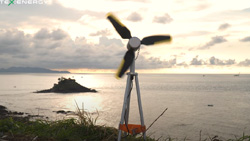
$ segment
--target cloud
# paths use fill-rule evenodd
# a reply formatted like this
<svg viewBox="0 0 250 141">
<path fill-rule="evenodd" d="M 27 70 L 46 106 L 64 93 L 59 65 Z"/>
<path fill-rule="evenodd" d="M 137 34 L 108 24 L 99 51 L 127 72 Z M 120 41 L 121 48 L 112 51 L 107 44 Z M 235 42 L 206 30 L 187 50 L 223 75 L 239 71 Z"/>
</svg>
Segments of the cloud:
<svg viewBox="0 0 250 141">
<path fill-rule="evenodd" d="M 236 64 L 235 60 L 230 59 L 226 60 L 221 60 L 217 58 L 215 58 L 214 56 L 210 58 L 209 61 L 210 65 L 231 65 Z"/>
<path fill-rule="evenodd" d="M 175 0 L 176 4 L 178 5 L 182 5 L 182 8 L 177 10 L 179 12 L 183 11 L 187 12 L 194 11 L 200 11 L 210 8 L 212 6 L 211 3 L 205 0 L 206 1 L 197 1 L 197 0 L 194 2 L 187 1 L 181 0 Z"/>
<path fill-rule="evenodd" d="M 145 57 L 141 55 L 136 61 L 136 68 L 141 69 L 149 69 L 164 68 L 171 68 L 175 66 L 176 64 L 176 58 L 168 60 L 163 60 L 157 57 L 155 57 L 145 58 Z"/>
<path fill-rule="evenodd" d="M 213 56 L 206 60 L 198 59 L 198 56 L 197 56 L 191 60 L 190 65 L 200 66 L 201 65 L 214 66 L 218 66 L 227 65 L 227 66 L 236 64 L 236 61 L 234 59 L 222 60 L 217 58 Z"/>
<path fill-rule="evenodd" d="M 126 50 L 120 39 L 110 39 L 106 37 L 100 37 L 98 44 L 88 43 L 84 37 L 79 37 L 74 40 L 71 39 L 69 35 L 64 30 L 58 29 L 50 31 L 47 29 L 42 29 L 36 33 L 31 35 L 29 34 L 25 35 L 24 32 L 16 29 L 12 29 L 10 30 L 3 30 L 0 33 L 0 50 L 1 58 L 1 62 L 7 62 L 9 63 L 0 64 L 0 68 L 2 67 L 21 66 L 38 66 L 48 68 L 109 68 L 116 68 L 114 64 L 119 64 L 119 62 L 123 56 L 121 55 L 116 55 L 121 52 L 125 52 Z"/>
<path fill-rule="evenodd" d="M 25 35 L 23 31 L 19 31 L 15 29 L 10 29 L 12 30 L 1 30 L 0 33 L 0 52 L 1 56 L 3 54 L 13 53 L 11 54 L 16 55 L 18 54 L 27 52 L 27 48 L 24 47 L 29 45 L 29 43 L 27 42 L 30 38 L 30 36 L 29 35 Z"/>
<path fill-rule="evenodd" d="M 198 49 L 202 50 L 207 49 L 209 49 L 213 46 L 217 44 L 224 43 L 222 42 L 227 42 L 227 40 L 222 36 L 214 36 L 216 37 L 212 37 L 211 41 L 210 41 L 203 46 L 199 47 Z"/>
<path fill-rule="evenodd" d="M 153 20 L 153 22 L 164 24 L 172 22 L 173 20 L 170 16 L 170 15 L 166 13 L 165 15 L 161 16 L 155 16 Z"/>
<path fill-rule="evenodd" d="M 0 15 L 0 26 L 5 27 L 16 27 L 22 25 L 33 25 L 31 26 L 40 25 L 44 25 L 51 26 L 51 22 L 55 24 L 55 21 L 76 21 L 82 17 L 83 15 L 87 15 L 95 17 L 104 17 L 105 13 L 99 12 L 90 11 L 88 10 L 82 11 L 62 6 L 59 2 L 53 0 L 52 4 L 36 5 L 13 5 L 9 7 L 5 5 L 0 5 L 1 10 Z"/>
<path fill-rule="evenodd" d="M 10 19 L 18 19 L 25 18 L 24 20 L 32 16 L 42 17 L 46 17 L 54 19 L 72 20 L 76 20 L 78 19 L 82 16 L 83 12 L 73 9 L 64 7 L 59 3 L 56 1 L 55 0 L 52 4 L 38 5 L 19 5 L 10 7 L 3 5 L 1 7 L 1 11 L 4 13 L 0 16 L 4 18 L 9 17 L 13 17 Z M 8 13 L 8 16 L 5 15 L 5 13 Z"/>
<path fill-rule="evenodd" d="M 94 33 L 93 33 L 88 34 L 91 36 L 107 36 L 111 35 L 111 34 L 110 30 L 106 29 L 105 30 L 101 30 Z"/>
<path fill-rule="evenodd" d="M 123 44 L 121 40 L 119 39 L 114 39 L 116 38 L 110 39 L 109 39 L 106 37 L 103 36 L 99 38 L 99 43 L 100 45 L 109 46 L 115 45 L 116 46 L 123 47 Z"/>
<path fill-rule="evenodd" d="M 223 31 L 229 28 L 231 25 L 227 23 L 223 23 L 225 24 L 221 24 L 218 29 L 218 30 Z"/>
<path fill-rule="evenodd" d="M 99 43 L 89 43 L 87 38 L 83 37 L 77 37 L 73 41 L 68 33 L 61 29 L 57 29 L 49 30 L 44 28 L 33 34 L 26 34 L 22 31 L 15 29 L 0 30 L 0 68 L 5 68 L 13 66 L 18 66 L 41 67 L 53 69 L 77 69 L 81 68 L 98 69 L 116 69 L 119 65 L 124 55 L 127 50 L 121 39 L 111 38 L 104 36 L 99 37 Z M 181 66 L 188 67 L 189 65 L 194 66 L 199 66 L 203 65 L 210 66 L 226 66 L 237 65 L 236 61 L 233 59 L 222 60 L 213 56 L 207 59 L 201 59 L 197 56 L 193 58 L 190 62 L 185 62 L 177 63 L 177 59 L 178 57 L 182 58 L 186 54 L 176 55 L 172 55 L 173 59 L 165 60 L 158 57 L 145 57 L 142 53 L 136 61 L 136 68 L 141 69 L 171 68 Z M 241 66 L 250 66 L 250 59 L 245 59 L 247 60 L 237 63 Z"/>
<path fill-rule="evenodd" d="M 59 29 L 52 31 L 51 36 L 54 40 L 61 40 L 65 38 L 66 36 L 67 38 L 67 33 L 60 29 Z"/>
<path fill-rule="evenodd" d="M 242 42 L 250 42 L 250 36 L 248 36 L 242 39 L 239 40 Z"/>
<path fill-rule="evenodd" d="M 50 38 L 50 34 L 48 29 L 44 28 L 43 28 L 37 32 L 34 37 L 36 38 L 34 39 L 46 39 Z"/>
<path fill-rule="evenodd" d="M 245 12 L 250 13 L 250 8 L 246 8 L 241 11 Z"/>
<path fill-rule="evenodd" d="M 211 8 L 211 5 L 207 3 L 202 3 L 204 4 L 200 4 L 192 8 L 194 11 L 201 11 L 209 8 L 210 6 Z"/>
<path fill-rule="evenodd" d="M 182 62 L 175 65 L 180 66 L 188 67 L 188 64 L 186 62 Z"/>
<path fill-rule="evenodd" d="M 212 32 L 206 31 L 193 31 L 189 33 L 179 34 L 175 35 L 175 37 L 187 37 L 198 36 L 207 35 L 211 33 Z"/>
<path fill-rule="evenodd" d="M 192 59 L 190 65 L 203 65 L 204 63 L 204 61 L 200 59 L 199 61 L 198 56 L 196 56 L 196 57 Z"/>
<path fill-rule="evenodd" d="M 61 40 L 67 37 L 68 35 L 66 32 L 60 29 L 53 30 L 51 33 L 48 29 L 44 28 L 43 28 L 37 32 L 34 36 L 34 38 L 40 40 L 44 39 L 48 39 L 52 38 L 54 40 Z"/>
<path fill-rule="evenodd" d="M 239 20 L 247 18 L 250 16 L 250 8 L 245 8 L 247 9 L 235 10 L 226 10 L 218 12 L 215 12 L 203 17 L 204 18 L 202 18 L 198 20 L 209 21 L 213 21 L 218 22 L 216 21 L 221 21 L 221 19 L 231 21 Z"/>
<path fill-rule="evenodd" d="M 43 67 L 53 69 L 77 69 L 81 68 L 98 69 L 116 69 L 119 65 L 124 55 L 127 50 L 125 46 L 120 39 L 113 38 L 109 38 L 104 36 L 99 37 L 99 43 L 89 43 L 87 38 L 83 37 L 77 37 L 73 41 L 68 33 L 61 29 L 57 29 L 51 30 L 44 28 L 33 34 L 24 34 L 24 32 L 16 29 L 1 30 L 0 35 L 0 68 L 5 68 L 13 66 Z M 156 57 L 147 58 L 142 55 L 140 55 L 137 61 L 137 68 L 141 68 L 145 69 L 152 68 L 169 68 L 175 66 L 176 62 L 176 59 L 166 60 L 162 60 Z"/>
<path fill-rule="evenodd" d="M 238 65 L 243 66 L 250 66 L 250 59 L 245 59 L 245 60 L 240 62 Z"/>
<path fill-rule="evenodd" d="M 141 21 L 142 19 L 141 15 L 135 12 L 131 13 L 127 18 L 127 20 L 135 22 Z"/>
</svg>

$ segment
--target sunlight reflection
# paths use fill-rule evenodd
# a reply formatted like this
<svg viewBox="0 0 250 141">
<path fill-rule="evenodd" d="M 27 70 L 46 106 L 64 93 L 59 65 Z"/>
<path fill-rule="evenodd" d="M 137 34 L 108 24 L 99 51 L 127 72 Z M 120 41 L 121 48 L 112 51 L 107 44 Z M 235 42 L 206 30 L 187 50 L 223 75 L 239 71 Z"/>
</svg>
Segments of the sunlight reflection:
<svg viewBox="0 0 250 141">
<path fill-rule="evenodd" d="M 75 106 L 75 108 L 77 108 L 77 104 L 79 108 L 82 109 L 83 109 L 89 112 L 96 112 L 97 108 L 99 111 L 101 108 L 101 102 L 102 102 L 100 97 L 92 95 L 83 95 L 79 96 L 75 96 L 72 100 L 72 104 L 73 102 Z"/>
</svg>

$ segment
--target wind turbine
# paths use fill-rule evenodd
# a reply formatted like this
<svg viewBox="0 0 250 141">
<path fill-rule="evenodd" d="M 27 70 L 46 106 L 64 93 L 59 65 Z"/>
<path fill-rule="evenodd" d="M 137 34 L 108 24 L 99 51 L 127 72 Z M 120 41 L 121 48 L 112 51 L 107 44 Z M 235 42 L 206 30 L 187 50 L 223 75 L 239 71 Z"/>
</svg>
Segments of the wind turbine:
<svg viewBox="0 0 250 141">
<path fill-rule="evenodd" d="M 120 141 L 121 140 L 122 132 L 123 131 L 134 135 L 142 132 L 144 140 L 146 140 L 146 127 L 144 124 L 144 120 L 142 106 L 141 101 L 140 90 L 139 86 L 138 73 L 135 72 L 135 51 L 136 51 L 140 48 L 141 44 L 144 45 L 152 45 L 164 42 L 170 42 L 173 38 L 169 35 L 154 35 L 145 37 L 141 40 L 137 37 L 132 37 L 130 32 L 128 28 L 117 19 L 112 13 L 108 13 L 107 18 L 112 24 L 116 30 L 123 39 L 129 39 L 127 46 L 128 51 L 125 54 L 120 65 L 116 74 L 116 78 L 121 78 L 128 69 L 129 68 L 130 68 L 130 72 L 126 74 L 128 75 L 127 80 L 125 93 L 124 98 L 122 111 L 121 118 L 118 129 L 119 129 L 118 137 L 118 141 Z M 128 123 L 129 116 L 130 102 L 130 95 L 132 90 L 134 77 L 135 77 L 135 81 L 137 93 L 137 97 L 140 116 L 141 125 L 129 124 Z"/>
</svg>

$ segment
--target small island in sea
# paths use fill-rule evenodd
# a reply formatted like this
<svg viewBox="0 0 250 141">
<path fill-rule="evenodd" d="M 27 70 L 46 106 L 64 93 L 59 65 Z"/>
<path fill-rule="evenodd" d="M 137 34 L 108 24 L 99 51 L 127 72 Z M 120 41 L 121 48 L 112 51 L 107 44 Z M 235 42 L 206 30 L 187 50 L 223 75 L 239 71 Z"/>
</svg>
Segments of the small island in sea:
<svg viewBox="0 0 250 141">
<path fill-rule="evenodd" d="M 58 84 L 54 84 L 54 86 L 52 88 L 44 90 L 34 92 L 37 93 L 71 93 L 88 92 L 98 92 L 94 89 L 91 89 L 83 86 L 79 84 L 74 80 L 76 79 L 67 78 L 69 79 L 67 79 L 63 77 L 57 79 L 59 80 Z"/>
</svg>

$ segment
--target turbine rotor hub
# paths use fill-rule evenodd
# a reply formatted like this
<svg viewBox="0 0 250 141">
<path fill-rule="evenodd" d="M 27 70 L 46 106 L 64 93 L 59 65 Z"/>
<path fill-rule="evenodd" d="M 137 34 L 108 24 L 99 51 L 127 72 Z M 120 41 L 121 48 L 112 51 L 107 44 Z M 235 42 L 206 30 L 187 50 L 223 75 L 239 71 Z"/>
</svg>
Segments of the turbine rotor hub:
<svg viewBox="0 0 250 141">
<path fill-rule="evenodd" d="M 136 37 L 131 37 L 133 38 L 130 38 L 128 43 L 127 46 L 128 50 L 133 49 L 134 51 L 138 49 L 140 47 L 141 43 L 140 39 Z"/>
</svg>

